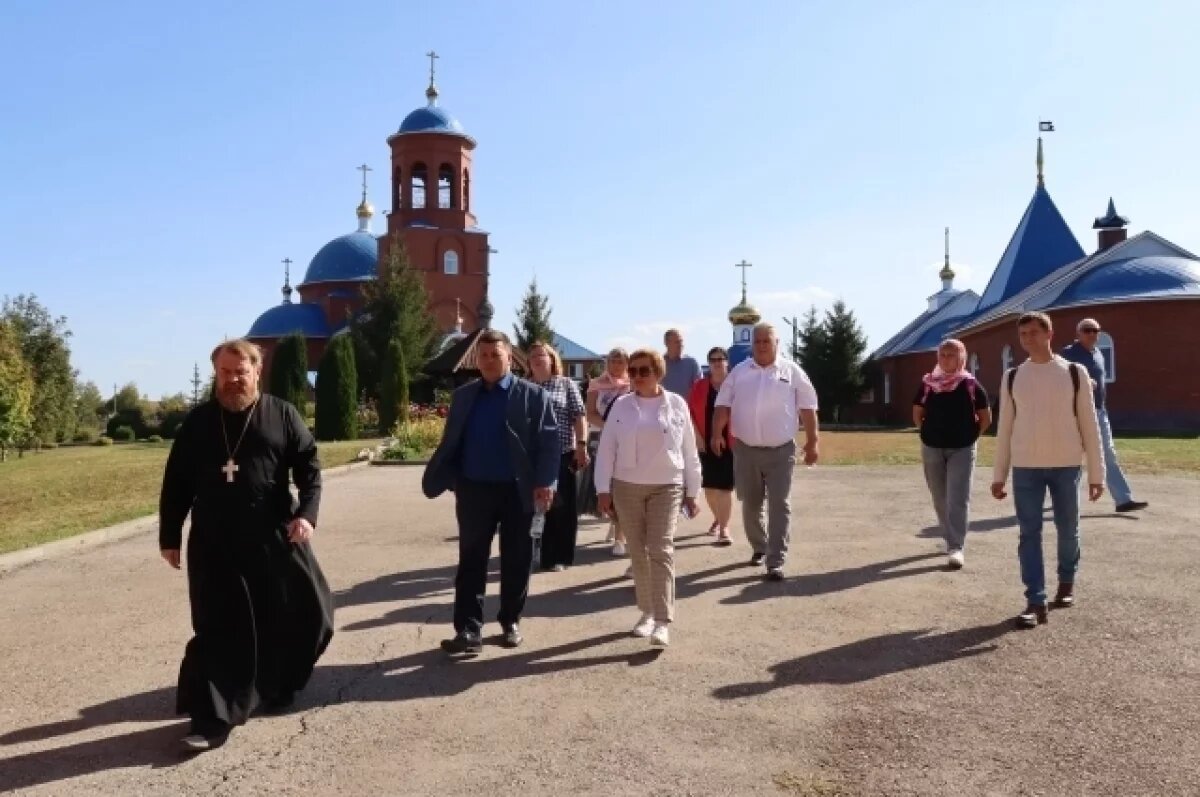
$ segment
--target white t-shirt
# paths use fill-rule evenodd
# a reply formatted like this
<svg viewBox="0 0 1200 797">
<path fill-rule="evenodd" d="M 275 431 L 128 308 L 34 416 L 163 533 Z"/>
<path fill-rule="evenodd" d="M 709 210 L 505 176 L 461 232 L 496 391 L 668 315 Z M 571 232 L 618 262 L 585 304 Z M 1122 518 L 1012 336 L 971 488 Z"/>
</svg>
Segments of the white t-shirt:
<svg viewBox="0 0 1200 797">
<path fill-rule="evenodd" d="M 663 438 L 667 432 L 660 420 L 660 415 L 665 417 L 664 396 L 660 395 L 649 398 L 634 395 L 638 413 L 635 429 L 635 455 L 639 463 L 647 461 L 652 455 L 663 447 Z"/>
<path fill-rule="evenodd" d="M 817 410 L 818 397 L 808 376 L 798 364 L 778 356 L 775 362 L 765 367 L 748 358 L 735 367 L 723 383 L 715 403 L 719 407 L 729 407 L 731 411 L 731 424 L 737 439 L 748 445 L 758 447 L 777 447 L 792 441 L 800 428 L 799 411 L 803 409 Z"/>
</svg>

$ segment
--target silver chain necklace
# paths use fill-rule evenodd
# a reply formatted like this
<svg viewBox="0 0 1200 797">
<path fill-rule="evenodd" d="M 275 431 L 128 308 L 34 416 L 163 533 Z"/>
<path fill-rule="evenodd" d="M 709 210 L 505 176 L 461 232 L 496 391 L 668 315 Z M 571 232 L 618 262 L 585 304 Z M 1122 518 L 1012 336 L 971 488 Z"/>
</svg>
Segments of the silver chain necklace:
<svg viewBox="0 0 1200 797">
<path fill-rule="evenodd" d="M 241 468 L 235 463 L 234 458 L 242 443 L 259 400 L 256 398 L 249 411 L 241 433 L 234 447 L 230 450 L 224 417 L 224 407 L 219 407 L 220 418 L 223 438 L 228 458 L 225 464 L 219 469 L 226 475 L 226 483 L 233 483 L 235 479 L 234 474 Z"/>
</svg>

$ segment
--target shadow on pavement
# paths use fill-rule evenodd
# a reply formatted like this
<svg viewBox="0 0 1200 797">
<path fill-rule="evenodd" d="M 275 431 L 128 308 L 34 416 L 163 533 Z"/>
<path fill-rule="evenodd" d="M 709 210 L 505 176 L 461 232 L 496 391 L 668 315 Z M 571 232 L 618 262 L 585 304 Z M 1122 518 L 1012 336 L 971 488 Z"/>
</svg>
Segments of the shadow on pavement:
<svg viewBox="0 0 1200 797">
<path fill-rule="evenodd" d="M 996 640 L 1012 628 L 1011 618 L 997 623 L 931 635 L 927 629 L 880 635 L 782 662 L 768 668 L 772 680 L 722 686 L 713 690 L 713 696 L 722 699 L 735 699 L 764 695 L 776 689 L 800 685 L 817 684 L 845 685 L 859 683 L 888 675 L 988 653 L 997 649 Z"/>
<path fill-rule="evenodd" d="M 757 568 L 751 582 L 740 593 L 721 599 L 722 604 L 732 605 L 743 604 L 782 596 L 807 597 L 851 590 L 871 584 L 895 579 L 945 571 L 946 567 L 941 564 L 916 567 L 902 567 L 931 559 L 941 559 L 944 555 L 938 552 L 914 555 L 823 573 L 803 574 L 788 577 L 784 582 L 764 582 Z"/>
</svg>

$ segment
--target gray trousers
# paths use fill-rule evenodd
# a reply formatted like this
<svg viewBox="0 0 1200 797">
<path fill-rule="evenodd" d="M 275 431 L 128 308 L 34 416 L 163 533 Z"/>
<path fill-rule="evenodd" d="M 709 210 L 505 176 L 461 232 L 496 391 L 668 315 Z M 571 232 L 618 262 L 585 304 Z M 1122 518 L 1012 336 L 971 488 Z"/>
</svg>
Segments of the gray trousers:
<svg viewBox="0 0 1200 797">
<path fill-rule="evenodd" d="M 972 475 L 976 458 L 976 447 L 954 448 L 934 448 L 922 444 L 922 457 L 926 481 L 931 494 L 934 507 L 946 543 L 949 550 L 963 550 L 967 532 Z"/>
<path fill-rule="evenodd" d="M 755 553 L 764 553 L 766 568 L 782 567 L 786 561 L 790 538 L 790 494 L 796 455 L 796 445 L 794 440 L 776 448 L 757 448 L 735 440 L 734 453 L 735 485 L 738 497 L 742 503 L 743 523 L 748 542 Z M 769 510 L 768 526 L 764 529 L 764 498 Z"/>
</svg>

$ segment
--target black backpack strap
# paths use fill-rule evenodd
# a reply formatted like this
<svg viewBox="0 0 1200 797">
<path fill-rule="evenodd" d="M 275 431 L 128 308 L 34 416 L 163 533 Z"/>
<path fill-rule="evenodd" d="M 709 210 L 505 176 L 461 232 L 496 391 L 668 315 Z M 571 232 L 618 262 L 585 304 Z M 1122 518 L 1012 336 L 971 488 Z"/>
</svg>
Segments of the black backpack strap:
<svg viewBox="0 0 1200 797">
<path fill-rule="evenodd" d="M 1017 368 L 1011 368 L 1007 374 L 1007 388 L 1013 408 L 1014 416 L 1016 412 L 1015 398 L 1013 394 L 1013 386 Z"/>
<path fill-rule="evenodd" d="M 1073 388 L 1073 401 L 1072 405 L 1075 416 L 1078 417 L 1077 397 L 1080 389 L 1081 381 L 1079 370 L 1080 366 L 1072 362 L 1069 367 Z"/>
</svg>

